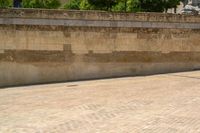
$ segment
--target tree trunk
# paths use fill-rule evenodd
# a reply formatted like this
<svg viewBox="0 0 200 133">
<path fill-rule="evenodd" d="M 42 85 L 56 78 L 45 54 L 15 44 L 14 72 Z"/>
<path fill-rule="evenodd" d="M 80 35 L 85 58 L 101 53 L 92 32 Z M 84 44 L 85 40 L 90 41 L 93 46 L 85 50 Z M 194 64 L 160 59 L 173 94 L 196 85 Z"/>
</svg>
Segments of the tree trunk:
<svg viewBox="0 0 200 133">
<path fill-rule="evenodd" d="M 165 13 L 169 12 L 168 11 L 168 8 L 165 8 Z"/>
<path fill-rule="evenodd" d="M 127 10 L 127 0 L 125 0 L 125 13 Z"/>
<path fill-rule="evenodd" d="M 174 11 L 174 13 L 177 13 L 177 8 L 175 6 Z"/>
</svg>

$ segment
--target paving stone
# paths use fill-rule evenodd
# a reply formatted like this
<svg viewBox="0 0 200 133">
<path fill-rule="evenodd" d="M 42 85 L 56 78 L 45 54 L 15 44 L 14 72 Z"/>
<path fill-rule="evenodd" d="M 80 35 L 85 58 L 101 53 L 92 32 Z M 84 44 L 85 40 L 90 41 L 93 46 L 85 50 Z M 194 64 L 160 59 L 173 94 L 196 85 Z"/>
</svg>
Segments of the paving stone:
<svg viewBox="0 0 200 133">
<path fill-rule="evenodd" d="M 200 81 L 200 71 L 195 71 L 189 72 L 167 74 L 139 77 L 133 77 L 87 81 L 72 82 L 53 84 L 5 88 L 0 88 L 0 133 L 136 133 L 196 133 L 200 132 Z"/>
</svg>

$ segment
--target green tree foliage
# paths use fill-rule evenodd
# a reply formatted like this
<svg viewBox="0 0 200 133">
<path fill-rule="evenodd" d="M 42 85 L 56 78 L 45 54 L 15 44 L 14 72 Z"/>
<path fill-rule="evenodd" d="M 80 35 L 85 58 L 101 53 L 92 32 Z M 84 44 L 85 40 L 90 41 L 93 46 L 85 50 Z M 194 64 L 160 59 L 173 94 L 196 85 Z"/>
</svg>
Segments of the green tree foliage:
<svg viewBox="0 0 200 133">
<path fill-rule="evenodd" d="M 12 6 L 12 0 L 0 0 L 0 8 L 7 8 Z"/>
<path fill-rule="evenodd" d="M 163 12 L 164 10 L 167 11 L 167 9 L 172 8 L 176 8 L 178 4 L 179 4 L 181 0 L 72 0 L 64 6 L 66 7 L 64 8 L 69 9 L 94 10 L 107 10 L 125 12 Z"/>
<path fill-rule="evenodd" d="M 127 3 L 126 3 L 123 1 L 119 1 L 116 5 L 112 7 L 112 11 L 125 11 L 126 13 L 127 9 Z"/>
<path fill-rule="evenodd" d="M 95 10 L 97 8 L 95 6 L 90 4 L 88 1 L 89 0 L 82 0 L 80 3 L 80 9 L 83 10 Z"/>
<path fill-rule="evenodd" d="M 58 0 L 46 0 L 45 4 L 46 8 L 50 8 L 55 9 L 60 7 L 61 5 L 60 1 Z"/>
<path fill-rule="evenodd" d="M 177 7 L 177 5 L 179 5 L 181 1 L 182 0 L 166 0 L 168 1 L 164 1 L 164 5 L 163 3 L 164 7 L 166 13 L 169 8 L 173 8 L 176 9 Z"/>
<path fill-rule="evenodd" d="M 94 7 L 96 8 L 94 9 L 101 10 L 111 10 L 113 6 L 117 4 L 117 0 L 88 0 L 88 3 Z"/>
<path fill-rule="evenodd" d="M 65 7 L 63 8 L 68 9 L 79 10 L 80 8 L 81 0 L 71 0 L 63 6 Z"/>
<path fill-rule="evenodd" d="M 22 2 L 22 6 L 25 8 L 46 8 L 44 6 L 44 2 L 41 0 L 23 0 Z"/>
<path fill-rule="evenodd" d="M 161 12 L 166 11 L 166 13 L 169 8 L 173 8 L 176 9 L 180 2 L 181 1 L 187 3 L 188 0 L 71 0 L 66 4 L 64 6 L 65 9 L 85 10 L 107 10 L 111 11 L 128 12 Z M 60 7 L 61 5 L 60 1 L 58 0 L 23 0 L 22 3 L 22 7 L 27 8 L 39 8 L 56 9 Z M 13 0 L 0 0 L 0 8 L 5 8 L 12 7 Z"/>
<path fill-rule="evenodd" d="M 141 11 L 140 0 L 128 0 L 127 3 L 128 7 L 127 5 L 127 11 L 132 12 L 140 12 Z"/>
<path fill-rule="evenodd" d="M 117 0 L 70 0 L 69 2 L 65 4 L 64 8 L 67 9 L 74 9 L 78 10 L 76 9 L 87 10 L 111 10 L 114 5 L 117 4 Z"/>
<path fill-rule="evenodd" d="M 129 12 L 136 12 L 140 11 L 140 7 L 139 4 L 140 4 L 139 0 L 118 0 L 118 3 L 114 6 L 112 7 L 112 11 L 119 11 L 122 12 L 120 11 Z"/>
<path fill-rule="evenodd" d="M 161 0 L 140 0 L 139 3 L 140 10 L 144 12 L 163 12 L 164 10 L 164 2 Z"/>
<path fill-rule="evenodd" d="M 52 9 L 56 9 L 60 7 L 61 5 L 60 1 L 58 0 L 23 0 L 22 2 L 22 6 L 25 8 L 43 8 Z"/>
</svg>

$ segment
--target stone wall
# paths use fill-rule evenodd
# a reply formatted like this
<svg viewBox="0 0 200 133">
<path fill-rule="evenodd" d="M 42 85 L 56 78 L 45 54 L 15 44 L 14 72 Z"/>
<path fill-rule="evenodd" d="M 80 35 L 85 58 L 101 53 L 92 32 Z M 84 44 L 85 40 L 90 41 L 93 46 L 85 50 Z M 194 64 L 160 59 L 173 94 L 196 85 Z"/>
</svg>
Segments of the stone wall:
<svg viewBox="0 0 200 133">
<path fill-rule="evenodd" d="M 153 13 L 126 13 L 114 13 L 87 11 L 42 10 L 19 9 L 0 9 L 0 86 L 20 85 L 53 82 L 57 82 L 88 79 L 126 76 L 143 75 L 182 71 L 195 70 L 200 68 L 200 16 L 163 14 Z"/>
</svg>

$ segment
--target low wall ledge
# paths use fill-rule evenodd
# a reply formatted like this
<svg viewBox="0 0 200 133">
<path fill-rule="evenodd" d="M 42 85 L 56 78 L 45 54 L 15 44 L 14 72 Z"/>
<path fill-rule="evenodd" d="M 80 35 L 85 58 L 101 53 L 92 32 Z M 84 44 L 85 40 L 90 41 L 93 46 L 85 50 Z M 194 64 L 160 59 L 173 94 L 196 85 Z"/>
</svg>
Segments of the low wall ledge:
<svg viewBox="0 0 200 133">
<path fill-rule="evenodd" d="M 83 19 L 90 20 L 120 20 L 135 21 L 139 21 L 168 22 L 187 22 L 200 23 L 200 15 L 195 15 L 197 16 L 191 15 L 172 14 L 158 13 L 121 13 L 115 12 L 95 11 L 90 11 L 70 10 L 65 10 L 57 9 L 59 10 L 45 9 L 0 9 L 0 18 L 37 18 L 56 19 L 80 19 L 85 20 Z"/>
</svg>

